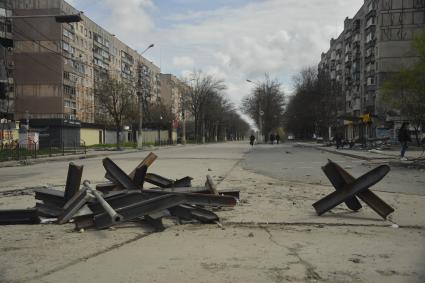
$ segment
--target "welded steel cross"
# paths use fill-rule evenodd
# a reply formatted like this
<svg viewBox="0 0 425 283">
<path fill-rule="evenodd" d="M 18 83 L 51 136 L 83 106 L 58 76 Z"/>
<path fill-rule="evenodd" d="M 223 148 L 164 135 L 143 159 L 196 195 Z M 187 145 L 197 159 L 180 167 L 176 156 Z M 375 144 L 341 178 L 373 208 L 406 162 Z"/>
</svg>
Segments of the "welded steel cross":
<svg viewBox="0 0 425 283">
<path fill-rule="evenodd" d="M 390 170 L 390 167 L 386 165 L 382 165 L 370 171 L 356 179 L 336 163 L 329 160 L 327 164 L 322 169 L 335 188 L 337 190 L 313 204 L 314 208 L 319 216 L 344 202 L 350 210 L 357 211 L 362 207 L 357 197 L 359 198 L 377 213 L 385 219 L 391 213 L 395 210 L 370 190 L 368 189 L 383 179 Z"/>
</svg>

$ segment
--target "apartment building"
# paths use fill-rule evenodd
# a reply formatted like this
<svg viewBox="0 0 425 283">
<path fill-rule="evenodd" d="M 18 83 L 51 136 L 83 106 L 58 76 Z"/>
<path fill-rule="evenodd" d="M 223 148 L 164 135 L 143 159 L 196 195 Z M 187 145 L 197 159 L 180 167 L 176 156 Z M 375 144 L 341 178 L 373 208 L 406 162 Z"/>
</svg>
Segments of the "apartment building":
<svg viewBox="0 0 425 283">
<path fill-rule="evenodd" d="M 181 110 L 180 104 L 182 97 L 181 86 L 183 83 L 175 76 L 171 74 L 160 74 L 161 86 L 161 102 L 170 107 L 173 114 L 176 120 L 180 118 L 180 108 Z"/>
<path fill-rule="evenodd" d="M 12 59 L 13 44 L 12 25 L 12 20 L 9 18 L 12 14 L 12 0 L 1 0 L 0 3 L 0 119 L 13 120 L 14 104 L 13 77 L 13 71 L 14 67 Z"/>
<path fill-rule="evenodd" d="M 15 71 L 15 119 L 23 119 L 29 114 L 31 127 L 45 133 L 40 136 L 40 143 L 47 142 L 65 143 L 70 145 L 80 142 L 80 131 L 81 127 L 93 125 L 104 120 L 100 119 L 104 113 L 96 103 L 94 91 L 97 80 L 106 74 L 121 80 L 127 80 L 138 87 L 137 92 L 149 97 L 157 99 L 160 94 L 160 69 L 140 55 L 136 50 L 132 49 L 114 35 L 107 31 L 84 15 L 81 15 L 82 21 L 74 23 L 57 23 L 53 17 L 31 17 L 15 19 L 13 23 L 13 32 L 15 43 L 14 53 Z M 31 16 L 38 15 L 67 15 L 80 13 L 76 9 L 66 2 L 61 0 L 35 0 L 31 1 L 17 0 L 13 2 L 13 14 Z M 98 138 L 100 143 L 105 141 L 105 133 Z"/>
<path fill-rule="evenodd" d="M 382 129 L 394 128 L 394 123 L 388 123 L 390 119 L 379 103 L 378 97 L 383 83 L 390 73 L 397 72 L 403 66 L 408 66 L 418 60 L 417 55 L 411 46 L 414 35 L 425 30 L 425 1 L 409 0 L 365 0 L 362 6 L 353 18 L 346 18 L 344 22 L 344 29 L 337 39 L 331 39 L 330 48 L 326 53 L 322 53 L 319 70 L 328 72 L 336 87 L 338 100 L 338 127 L 343 130 L 347 139 L 354 140 L 362 140 L 379 136 Z"/>
<path fill-rule="evenodd" d="M 172 125 L 172 129 L 170 139 L 174 141 L 177 139 L 177 136 L 182 136 L 182 133 L 177 133 L 179 126 L 183 121 L 182 105 L 183 93 L 183 89 L 186 87 L 184 83 L 175 76 L 171 74 L 161 74 L 161 102 L 170 107 L 173 117 Z"/>
</svg>

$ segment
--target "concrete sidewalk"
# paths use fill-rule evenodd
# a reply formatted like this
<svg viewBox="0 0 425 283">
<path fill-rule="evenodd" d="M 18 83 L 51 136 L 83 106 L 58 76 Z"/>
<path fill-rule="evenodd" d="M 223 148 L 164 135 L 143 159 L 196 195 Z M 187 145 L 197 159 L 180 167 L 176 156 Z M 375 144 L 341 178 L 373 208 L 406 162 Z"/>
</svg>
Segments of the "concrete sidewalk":
<svg viewBox="0 0 425 283">
<path fill-rule="evenodd" d="M 151 146 L 147 147 L 142 148 L 144 149 L 123 148 L 120 150 L 112 149 L 106 150 L 89 149 L 86 154 L 77 154 L 59 155 L 48 157 L 50 156 L 43 156 L 35 158 L 29 158 L 22 160 L 16 161 L 18 160 L 6 161 L 0 162 L 0 168 L 9 167 L 25 166 L 28 165 L 44 163 L 48 162 L 67 161 L 77 160 L 91 158 L 101 157 L 115 155 L 120 154 L 133 153 L 143 151 L 152 151 L 160 149 L 168 148 L 174 146 L 166 146 L 156 147 Z M 175 146 L 181 146 L 180 144 Z"/>
<path fill-rule="evenodd" d="M 332 153 L 377 163 L 387 163 L 393 166 L 404 167 L 408 167 L 413 166 L 423 168 L 425 168 L 425 155 L 424 151 L 420 150 L 407 150 L 406 155 L 408 161 L 400 161 L 400 152 L 396 148 L 388 150 L 379 150 L 375 149 L 369 150 L 347 149 L 337 149 L 333 146 L 326 146 L 322 144 L 313 143 L 305 142 L 296 142 L 295 146 L 316 148 L 316 149 Z M 419 162 L 417 161 L 423 160 L 423 162 Z"/>
</svg>

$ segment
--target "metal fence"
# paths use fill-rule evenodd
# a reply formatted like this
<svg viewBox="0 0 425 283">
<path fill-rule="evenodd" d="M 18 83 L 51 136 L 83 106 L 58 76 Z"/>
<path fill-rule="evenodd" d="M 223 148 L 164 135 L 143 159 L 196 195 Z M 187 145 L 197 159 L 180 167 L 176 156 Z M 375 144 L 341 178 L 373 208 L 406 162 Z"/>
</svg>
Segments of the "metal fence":
<svg viewBox="0 0 425 283">
<path fill-rule="evenodd" d="M 0 162 L 7 161 L 16 161 L 30 159 L 36 159 L 42 157 L 62 156 L 76 154 L 87 154 L 87 148 L 84 142 L 75 143 L 71 146 L 67 146 L 63 143 L 57 144 L 52 144 L 45 148 L 39 148 L 39 143 L 21 143 L 16 142 L 8 144 L 0 144 Z"/>
</svg>

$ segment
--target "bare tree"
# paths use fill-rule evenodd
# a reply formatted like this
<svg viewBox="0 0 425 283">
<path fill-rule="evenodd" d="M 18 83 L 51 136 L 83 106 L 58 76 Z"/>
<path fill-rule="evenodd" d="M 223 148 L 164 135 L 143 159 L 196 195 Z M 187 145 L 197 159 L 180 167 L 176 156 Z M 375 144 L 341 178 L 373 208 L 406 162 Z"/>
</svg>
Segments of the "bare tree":
<svg viewBox="0 0 425 283">
<path fill-rule="evenodd" d="M 137 114 L 133 113 L 137 110 L 137 98 L 133 84 L 127 81 L 120 81 L 110 76 L 106 76 L 106 77 L 98 81 L 95 86 L 95 100 L 97 104 L 97 117 L 102 121 L 113 125 L 116 131 L 116 137 L 117 141 L 116 146 L 118 150 L 120 147 L 120 134 L 124 122 L 129 120 Z"/>
<path fill-rule="evenodd" d="M 315 68 L 311 67 L 302 70 L 293 78 L 295 89 L 294 95 L 289 102 L 285 115 L 285 127 L 287 131 L 293 133 L 296 137 L 309 139 L 315 134 L 323 137 L 329 127 L 336 127 L 337 117 L 337 112 L 340 106 L 338 98 L 339 88 L 337 84 L 332 81 L 326 72 L 317 72 Z"/>
<path fill-rule="evenodd" d="M 187 87 L 185 93 L 183 94 L 186 98 L 184 103 L 187 110 L 193 115 L 195 124 L 195 136 L 198 142 L 199 141 L 205 142 L 206 126 L 206 116 L 208 111 L 208 107 L 215 96 L 227 88 L 226 87 L 223 81 L 217 79 L 210 75 L 203 74 L 202 71 L 195 71 L 190 77 L 185 79 L 186 83 L 189 87 Z"/>
<path fill-rule="evenodd" d="M 271 79 L 267 73 L 264 81 L 258 82 L 250 95 L 244 97 L 242 103 L 242 111 L 254 120 L 261 131 L 262 136 L 265 133 L 267 141 L 267 136 L 270 132 L 275 130 L 282 125 L 284 113 L 285 97 L 283 90 L 281 88 L 281 84 L 275 79 Z"/>
</svg>

